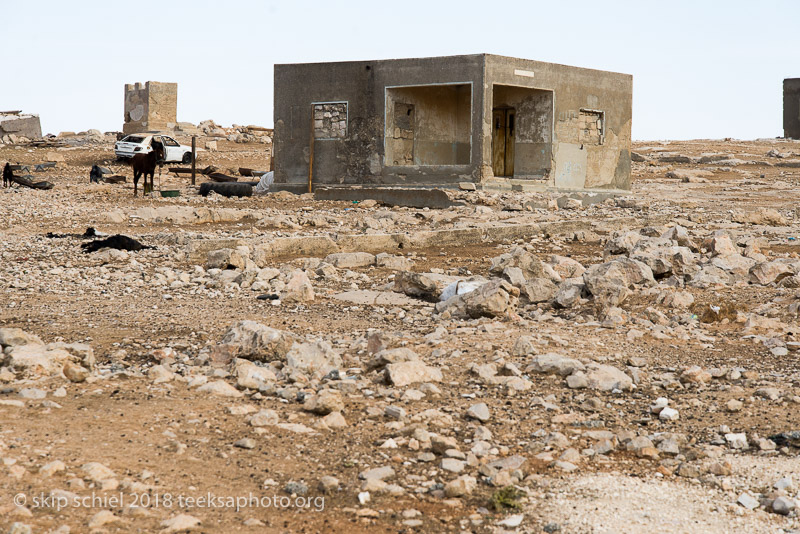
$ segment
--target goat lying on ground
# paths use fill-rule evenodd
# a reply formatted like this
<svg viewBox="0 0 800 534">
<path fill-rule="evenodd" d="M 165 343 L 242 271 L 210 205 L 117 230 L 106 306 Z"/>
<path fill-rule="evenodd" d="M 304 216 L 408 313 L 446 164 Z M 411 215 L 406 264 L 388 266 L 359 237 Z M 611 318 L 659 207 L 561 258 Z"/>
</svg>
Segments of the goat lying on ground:
<svg viewBox="0 0 800 534">
<path fill-rule="evenodd" d="M 154 249 L 155 247 L 145 245 L 134 239 L 124 235 L 116 234 L 105 239 L 97 240 L 87 243 L 82 244 L 81 247 L 87 253 L 94 252 L 103 248 L 112 248 L 120 250 L 133 251 L 138 251 L 144 249 Z"/>
<path fill-rule="evenodd" d="M 70 233 L 64 234 L 49 232 L 44 237 L 51 238 L 68 238 L 66 237 L 84 238 L 99 237 L 107 234 L 98 233 L 93 227 L 89 227 L 83 234 L 72 234 Z"/>
<path fill-rule="evenodd" d="M 154 190 L 154 176 L 156 165 L 164 159 L 164 151 L 163 144 L 156 142 L 152 142 L 152 151 L 146 154 L 137 154 L 132 157 L 129 162 L 132 167 L 134 175 L 134 196 L 137 196 L 138 188 L 138 180 L 144 174 L 144 180 L 143 191 L 147 192 L 147 176 L 149 173 L 150 179 L 150 191 Z"/>
</svg>

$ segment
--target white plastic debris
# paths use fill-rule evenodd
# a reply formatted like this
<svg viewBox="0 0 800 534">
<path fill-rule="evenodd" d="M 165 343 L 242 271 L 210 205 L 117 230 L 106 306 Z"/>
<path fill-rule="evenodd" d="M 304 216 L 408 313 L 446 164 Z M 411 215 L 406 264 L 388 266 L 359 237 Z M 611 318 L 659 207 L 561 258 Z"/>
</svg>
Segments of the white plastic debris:
<svg viewBox="0 0 800 534">
<path fill-rule="evenodd" d="M 274 171 L 269 171 L 263 175 L 254 189 L 254 194 L 263 194 L 268 193 L 274 181 Z"/>
<path fill-rule="evenodd" d="M 473 291 L 486 283 L 486 280 L 470 281 L 464 281 L 460 280 L 447 286 L 442 292 L 439 300 L 443 302 L 454 296 L 465 294 Z"/>
</svg>

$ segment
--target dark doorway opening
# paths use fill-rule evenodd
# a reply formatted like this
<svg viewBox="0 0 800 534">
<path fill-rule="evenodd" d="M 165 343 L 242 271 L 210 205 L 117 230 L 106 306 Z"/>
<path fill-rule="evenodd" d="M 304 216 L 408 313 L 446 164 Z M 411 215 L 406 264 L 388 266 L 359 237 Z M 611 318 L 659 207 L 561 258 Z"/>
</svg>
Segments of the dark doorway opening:
<svg viewBox="0 0 800 534">
<path fill-rule="evenodd" d="M 515 108 L 495 108 L 493 111 L 493 127 L 492 150 L 493 156 L 492 160 L 493 164 L 493 171 L 495 176 L 513 177 L 514 173 L 514 163 L 515 141 L 516 113 Z"/>
</svg>

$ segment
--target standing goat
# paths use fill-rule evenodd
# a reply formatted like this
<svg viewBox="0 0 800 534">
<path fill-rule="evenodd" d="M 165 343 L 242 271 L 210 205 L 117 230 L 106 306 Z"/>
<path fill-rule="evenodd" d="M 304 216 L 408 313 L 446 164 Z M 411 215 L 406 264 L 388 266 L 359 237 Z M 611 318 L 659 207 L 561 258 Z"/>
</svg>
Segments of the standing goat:
<svg viewBox="0 0 800 534">
<path fill-rule="evenodd" d="M 134 175 L 134 196 L 136 197 L 138 193 L 138 182 L 140 177 L 144 174 L 144 180 L 143 191 L 147 192 L 147 176 L 149 173 L 150 179 L 150 191 L 154 190 L 154 176 L 156 165 L 164 160 L 164 149 L 163 144 L 156 142 L 152 142 L 152 151 L 146 154 L 137 154 L 132 157 L 129 162 L 132 167 Z"/>
<path fill-rule="evenodd" d="M 14 176 L 10 166 L 10 163 L 6 163 L 4 167 L 2 175 L 3 175 L 3 187 L 11 187 L 13 180 Z"/>
</svg>

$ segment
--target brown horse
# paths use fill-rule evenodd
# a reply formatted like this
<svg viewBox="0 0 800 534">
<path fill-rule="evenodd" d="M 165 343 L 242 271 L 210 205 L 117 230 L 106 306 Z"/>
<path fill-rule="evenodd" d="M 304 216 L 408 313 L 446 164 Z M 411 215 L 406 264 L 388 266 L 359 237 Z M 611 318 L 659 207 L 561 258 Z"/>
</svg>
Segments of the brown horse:
<svg viewBox="0 0 800 534">
<path fill-rule="evenodd" d="M 163 162 L 164 158 L 164 151 L 163 144 L 157 142 L 153 142 L 151 152 L 144 154 L 137 154 L 132 157 L 129 162 L 133 169 L 134 177 L 134 196 L 136 197 L 138 193 L 138 182 L 140 177 L 144 174 L 144 180 L 143 191 L 147 192 L 147 176 L 149 173 L 150 179 L 150 191 L 154 190 L 154 176 L 156 165 Z"/>
</svg>

